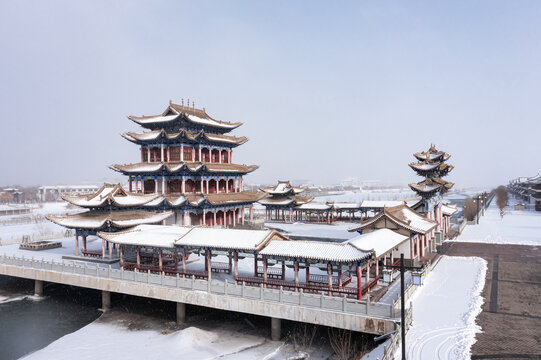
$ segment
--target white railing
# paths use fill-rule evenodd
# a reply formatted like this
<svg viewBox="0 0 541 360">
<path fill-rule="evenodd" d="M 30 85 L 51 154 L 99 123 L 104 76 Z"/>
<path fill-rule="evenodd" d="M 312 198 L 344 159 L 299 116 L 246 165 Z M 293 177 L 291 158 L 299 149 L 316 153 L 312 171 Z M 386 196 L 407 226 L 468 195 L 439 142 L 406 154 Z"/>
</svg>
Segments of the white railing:
<svg viewBox="0 0 541 360">
<path fill-rule="evenodd" d="M 247 286 L 243 283 L 239 284 L 231 283 L 227 281 L 206 280 L 176 276 L 160 275 L 147 272 L 126 271 L 122 269 L 114 269 L 109 265 L 103 267 L 96 263 L 94 267 L 85 262 L 69 261 L 60 262 L 12 256 L 4 255 L 0 259 L 0 264 L 49 271 L 78 274 L 88 276 L 141 283 L 193 291 L 202 291 L 214 294 L 299 306 L 314 308 L 324 310 L 383 318 L 395 318 L 397 314 L 392 305 L 350 299 L 320 294 L 309 294 L 302 291 L 296 292 L 279 289 L 271 289 L 262 287 Z"/>
</svg>

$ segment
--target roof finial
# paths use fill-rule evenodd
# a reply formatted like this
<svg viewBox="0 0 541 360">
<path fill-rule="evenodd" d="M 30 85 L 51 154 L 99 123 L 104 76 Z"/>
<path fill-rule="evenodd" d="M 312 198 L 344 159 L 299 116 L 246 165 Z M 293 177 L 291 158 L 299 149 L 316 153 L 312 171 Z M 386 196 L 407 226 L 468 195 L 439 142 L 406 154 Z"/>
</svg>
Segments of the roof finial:
<svg viewBox="0 0 541 360">
<path fill-rule="evenodd" d="M 189 104 L 190 102 L 188 97 L 187 102 L 187 106 L 189 109 Z"/>
<path fill-rule="evenodd" d="M 195 109 L 194 101 L 192 101 L 192 108 Z"/>
<path fill-rule="evenodd" d="M 182 97 L 181 101 L 181 105 L 183 108 L 184 104 L 184 100 Z"/>
<path fill-rule="evenodd" d="M 172 101 L 170 98 L 169 100 L 169 104 L 171 107 L 172 103 Z"/>
</svg>

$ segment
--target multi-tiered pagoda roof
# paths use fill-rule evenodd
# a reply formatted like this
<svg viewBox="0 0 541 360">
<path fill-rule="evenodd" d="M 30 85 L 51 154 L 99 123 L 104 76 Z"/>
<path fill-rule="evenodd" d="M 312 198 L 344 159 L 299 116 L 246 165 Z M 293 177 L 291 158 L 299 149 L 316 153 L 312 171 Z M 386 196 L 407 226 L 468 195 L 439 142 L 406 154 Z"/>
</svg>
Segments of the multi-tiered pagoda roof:
<svg viewBox="0 0 541 360">
<path fill-rule="evenodd" d="M 128 176 L 129 187 L 125 188 L 118 184 L 104 184 L 95 194 L 80 196 L 65 196 L 64 200 L 89 211 L 64 217 L 50 217 L 51 221 L 64 226 L 84 230 L 86 234 L 100 230 L 113 231 L 132 225 L 170 222 L 175 224 L 190 225 L 200 224 L 229 226 L 244 221 L 244 209 L 249 208 L 251 214 L 252 204 L 265 195 L 260 193 L 243 191 L 243 176 L 257 169 L 257 165 L 236 164 L 232 162 L 232 150 L 249 139 L 226 134 L 243 124 L 217 120 L 208 115 L 205 109 L 197 109 L 193 106 L 175 104 L 171 102 L 161 115 L 127 117 L 145 129 L 141 132 L 130 131 L 122 134 L 124 138 L 140 147 L 140 162 L 110 165 L 111 169 Z"/>
<path fill-rule="evenodd" d="M 445 180 L 441 179 L 454 169 L 452 165 L 445 163 L 451 156 L 445 152 L 437 150 L 434 145 L 432 145 L 426 152 L 420 152 L 413 154 L 419 162 L 410 163 L 409 166 L 419 175 L 426 178 L 422 181 L 415 184 L 409 184 L 410 188 L 424 199 L 431 197 L 438 194 L 443 194 L 452 188 L 454 184 Z"/>
</svg>

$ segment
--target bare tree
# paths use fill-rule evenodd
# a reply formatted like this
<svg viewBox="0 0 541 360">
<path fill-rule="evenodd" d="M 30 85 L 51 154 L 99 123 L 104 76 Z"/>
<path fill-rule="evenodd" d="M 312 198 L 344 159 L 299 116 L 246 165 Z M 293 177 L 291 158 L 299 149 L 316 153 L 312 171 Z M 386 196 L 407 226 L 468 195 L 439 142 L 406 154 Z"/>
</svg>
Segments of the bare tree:
<svg viewBox="0 0 541 360">
<path fill-rule="evenodd" d="M 508 203 L 509 198 L 507 190 L 508 189 L 504 186 L 500 186 L 495 190 L 496 196 L 496 202 L 500 210 L 500 215 L 502 219 L 504 215 L 505 214 L 504 210 Z"/>
<path fill-rule="evenodd" d="M 477 213 L 477 205 L 473 199 L 469 197 L 465 199 L 463 208 L 464 216 L 465 217 L 467 221 L 472 221 L 474 220 Z"/>
<path fill-rule="evenodd" d="M 329 338 L 330 344 L 335 354 L 335 359 L 340 360 L 353 360 L 360 359 L 365 351 L 365 344 L 357 339 L 352 331 L 340 329 L 333 328 L 329 330 Z"/>
</svg>

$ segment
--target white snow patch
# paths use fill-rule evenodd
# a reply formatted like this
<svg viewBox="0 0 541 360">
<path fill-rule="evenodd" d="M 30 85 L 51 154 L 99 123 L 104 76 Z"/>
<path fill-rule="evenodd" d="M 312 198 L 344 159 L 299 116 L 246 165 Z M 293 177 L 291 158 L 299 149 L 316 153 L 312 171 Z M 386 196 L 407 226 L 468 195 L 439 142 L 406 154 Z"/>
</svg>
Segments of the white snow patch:
<svg viewBox="0 0 541 360">
<path fill-rule="evenodd" d="M 478 225 L 467 225 L 460 236 L 452 241 L 504 244 L 534 245 L 541 245 L 541 212 L 530 211 L 526 210 L 514 210 L 514 204 L 516 201 L 510 200 L 511 205 L 506 208 L 504 218 L 500 217 L 499 209 L 496 204 L 496 199 L 494 199 L 486 211 L 485 216 L 481 216 Z"/>
<path fill-rule="evenodd" d="M 487 262 L 481 258 L 473 257 L 451 257 L 443 256 L 435 268 L 427 277 L 424 284 L 411 298 L 413 305 L 413 324 L 406 336 L 407 352 L 407 359 L 469 359 L 471 346 L 475 343 L 475 335 L 482 330 L 474 321 L 480 312 L 483 299 L 480 294 L 484 286 L 487 267 Z M 401 349 L 395 355 L 397 359 L 400 358 Z"/>
</svg>

